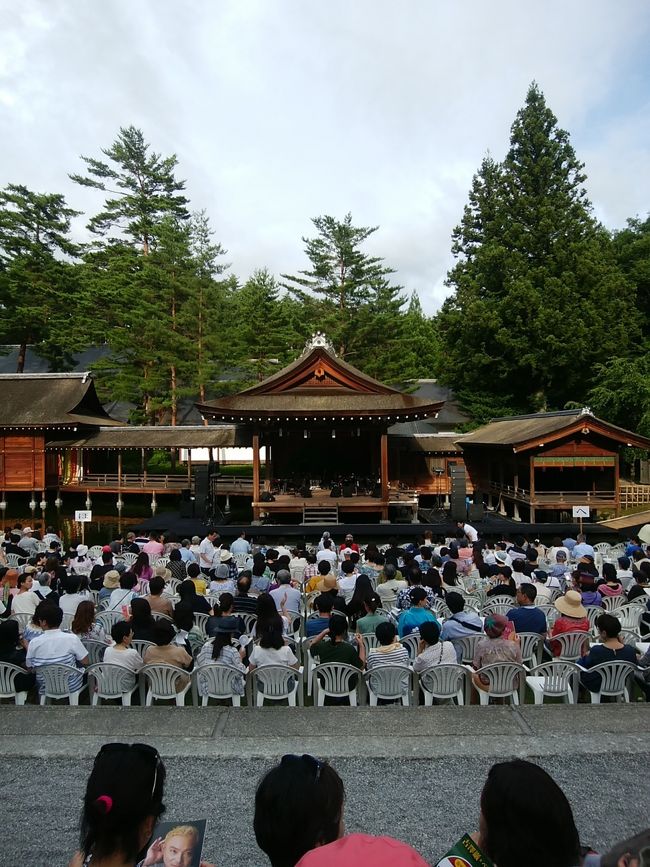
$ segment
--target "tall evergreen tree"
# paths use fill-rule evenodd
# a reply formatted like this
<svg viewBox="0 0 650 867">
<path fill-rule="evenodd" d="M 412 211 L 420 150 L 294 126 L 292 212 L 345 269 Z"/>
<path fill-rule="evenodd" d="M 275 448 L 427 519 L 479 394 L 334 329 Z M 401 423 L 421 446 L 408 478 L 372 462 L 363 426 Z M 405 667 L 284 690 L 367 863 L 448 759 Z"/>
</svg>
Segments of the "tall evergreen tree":
<svg viewBox="0 0 650 867">
<path fill-rule="evenodd" d="M 78 313 L 82 296 L 77 273 L 70 260 L 78 255 L 79 249 L 70 236 L 71 219 L 79 214 L 67 206 L 63 195 L 37 193 L 21 185 L 10 184 L 0 192 L 0 304 L 2 308 L 0 339 L 18 344 L 17 372 L 24 372 L 27 345 L 36 344 L 37 352 L 59 367 L 70 366 L 73 352 L 81 348 Z"/>
<path fill-rule="evenodd" d="M 636 295 L 636 306 L 639 316 L 647 321 L 650 316 L 650 214 L 644 221 L 638 218 L 628 219 L 626 228 L 614 234 L 614 249 L 619 265 L 635 289 Z M 626 314 L 630 315 L 631 311 Z"/>
<path fill-rule="evenodd" d="M 442 371 L 444 380 L 455 387 L 471 411 L 473 401 L 482 415 L 491 403 L 513 411 L 561 408 L 569 401 L 584 400 L 593 381 L 595 365 L 626 348 L 632 334 L 618 311 L 633 300 L 629 285 L 615 262 L 609 236 L 593 218 L 584 187 L 585 175 L 564 130 L 560 129 L 539 88 L 533 83 L 511 129 L 510 148 L 502 167 L 487 159 L 476 176 L 462 222 L 454 234 L 454 253 L 458 262 L 448 275 L 448 284 L 455 290 L 436 317 L 442 340 Z"/>
</svg>

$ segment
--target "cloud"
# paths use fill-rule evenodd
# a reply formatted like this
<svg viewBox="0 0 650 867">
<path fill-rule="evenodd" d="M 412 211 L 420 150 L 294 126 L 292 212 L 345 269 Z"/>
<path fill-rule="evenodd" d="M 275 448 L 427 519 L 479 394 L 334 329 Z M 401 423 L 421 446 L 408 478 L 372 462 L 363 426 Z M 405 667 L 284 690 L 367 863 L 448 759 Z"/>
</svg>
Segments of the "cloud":
<svg viewBox="0 0 650 867">
<path fill-rule="evenodd" d="M 650 18 L 643 0 L 614 4 L 606 0 L 527 4 L 506 0 L 489 3 L 415 0 L 402 4 L 380 0 L 328 0 L 328 4 L 293 0 L 222 0 L 218 3 L 141 0 L 136 4 L 110 0 L 97 4 L 44 0 L 25 11 L 4 11 L 0 26 L 0 122 L 9 131 L 0 145 L 0 184 L 18 181 L 37 189 L 65 192 L 72 205 L 91 213 L 97 202 L 90 192 L 70 184 L 66 173 L 80 169 L 79 154 L 96 155 L 111 143 L 120 125 L 140 125 L 156 151 L 177 153 L 193 206 L 206 209 L 236 273 L 244 279 L 254 268 L 266 265 L 277 274 L 306 267 L 300 238 L 311 233 L 310 217 L 325 213 L 341 216 L 350 210 L 359 225 L 380 225 L 368 248 L 387 259 L 408 291 L 419 291 L 425 310 L 432 311 L 444 300 L 452 228 L 460 218 L 472 177 L 487 149 L 500 159 L 507 148 L 509 127 L 531 80 L 536 78 L 587 167 L 589 192 L 598 215 L 611 227 L 649 206 L 650 192 L 646 49 Z"/>
</svg>

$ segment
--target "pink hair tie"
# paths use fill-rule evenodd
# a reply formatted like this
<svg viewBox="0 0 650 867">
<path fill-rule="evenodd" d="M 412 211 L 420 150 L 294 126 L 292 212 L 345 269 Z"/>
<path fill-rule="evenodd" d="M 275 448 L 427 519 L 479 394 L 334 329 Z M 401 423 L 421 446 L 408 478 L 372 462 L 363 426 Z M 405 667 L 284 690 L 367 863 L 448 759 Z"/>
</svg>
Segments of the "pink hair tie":
<svg viewBox="0 0 650 867">
<path fill-rule="evenodd" d="M 113 800 L 110 796 L 106 795 L 101 795 L 96 799 L 96 803 L 104 805 L 104 811 L 107 815 L 110 812 L 113 806 Z"/>
</svg>

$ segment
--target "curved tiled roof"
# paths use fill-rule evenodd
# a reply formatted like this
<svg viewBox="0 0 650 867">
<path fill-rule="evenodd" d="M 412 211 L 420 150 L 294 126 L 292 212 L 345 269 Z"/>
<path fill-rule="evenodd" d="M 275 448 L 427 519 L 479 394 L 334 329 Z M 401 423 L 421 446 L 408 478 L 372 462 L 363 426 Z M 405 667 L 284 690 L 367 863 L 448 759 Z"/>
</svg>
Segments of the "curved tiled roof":
<svg viewBox="0 0 650 867">
<path fill-rule="evenodd" d="M 73 427 L 87 425 L 120 425 L 119 421 L 114 420 L 105 412 L 98 398 L 92 378 L 89 373 L 22 374 L 0 374 L 0 428 L 32 428 Z"/>
</svg>

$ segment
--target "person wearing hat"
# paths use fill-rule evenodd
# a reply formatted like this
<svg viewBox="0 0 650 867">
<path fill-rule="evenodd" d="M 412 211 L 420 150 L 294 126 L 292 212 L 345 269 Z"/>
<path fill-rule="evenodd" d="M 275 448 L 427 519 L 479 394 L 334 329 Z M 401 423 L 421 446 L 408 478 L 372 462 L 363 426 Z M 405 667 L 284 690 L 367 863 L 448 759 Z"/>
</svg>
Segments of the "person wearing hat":
<svg viewBox="0 0 650 867">
<path fill-rule="evenodd" d="M 87 545 L 79 543 L 76 548 L 75 555 L 70 561 L 70 571 L 75 574 L 89 577 L 93 568 L 93 563 L 88 554 L 89 549 Z"/>
<path fill-rule="evenodd" d="M 99 592 L 98 597 L 98 602 L 101 602 L 105 599 L 110 598 L 112 592 L 120 587 L 120 574 L 114 569 L 106 572 L 102 580 L 102 587 Z"/>
<path fill-rule="evenodd" d="M 333 603 L 333 610 L 345 615 L 346 605 L 344 596 L 339 595 L 338 583 L 336 578 L 333 574 L 329 573 L 322 578 L 322 580 L 317 584 L 316 589 L 319 593 L 331 596 Z"/>
<path fill-rule="evenodd" d="M 216 561 L 216 565 L 224 564 L 228 566 L 230 579 L 235 585 L 239 575 L 239 571 L 230 550 L 222 547 L 219 552 L 219 556 Z"/>
<path fill-rule="evenodd" d="M 580 593 L 574 590 L 569 590 L 565 595 L 558 598 L 554 603 L 555 608 L 559 611 L 561 616 L 557 618 L 551 629 L 550 635 L 551 639 L 560 634 L 571 632 L 584 632 L 588 634 L 590 630 L 590 626 L 587 612 L 582 602 Z M 553 656 L 559 656 L 561 649 L 560 643 L 552 640 L 549 643 L 549 648 Z"/>
<path fill-rule="evenodd" d="M 484 625 L 485 637 L 476 642 L 473 660 L 473 667 L 477 670 L 485 666 L 495 663 L 505 662 L 522 664 L 521 648 L 518 641 L 505 637 L 506 631 L 510 626 L 508 619 L 503 615 L 497 614 L 490 614 L 485 619 Z M 473 684 L 480 690 L 487 691 L 489 682 L 487 678 L 476 672 L 472 675 Z"/>
<path fill-rule="evenodd" d="M 40 545 L 37 540 L 33 538 L 33 529 L 29 526 L 22 529 L 22 536 L 18 544 L 18 545 L 28 556 L 36 554 Z"/>
<path fill-rule="evenodd" d="M 230 575 L 230 570 L 228 564 L 224 562 L 218 565 L 215 570 L 209 586 L 209 593 L 218 593 L 227 592 L 234 595 L 235 591 L 235 585 Z"/>
</svg>

